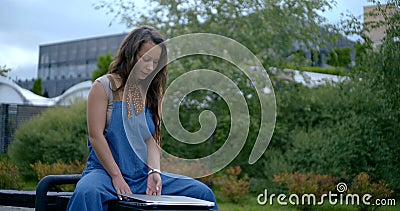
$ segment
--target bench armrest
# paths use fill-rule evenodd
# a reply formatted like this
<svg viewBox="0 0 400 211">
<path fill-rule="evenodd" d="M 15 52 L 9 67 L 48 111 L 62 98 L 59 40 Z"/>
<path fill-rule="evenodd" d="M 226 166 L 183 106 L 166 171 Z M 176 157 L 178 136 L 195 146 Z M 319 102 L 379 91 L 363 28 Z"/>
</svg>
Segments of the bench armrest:
<svg viewBox="0 0 400 211">
<path fill-rule="evenodd" d="M 35 206 L 35 210 L 40 211 L 45 211 L 47 206 L 47 193 L 51 187 L 54 187 L 55 185 L 66 184 L 75 184 L 80 180 L 81 176 L 81 174 L 72 174 L 70 175 L 48 175 L 41 179 L 37 186 L 36 191 Z"/>
</svg>

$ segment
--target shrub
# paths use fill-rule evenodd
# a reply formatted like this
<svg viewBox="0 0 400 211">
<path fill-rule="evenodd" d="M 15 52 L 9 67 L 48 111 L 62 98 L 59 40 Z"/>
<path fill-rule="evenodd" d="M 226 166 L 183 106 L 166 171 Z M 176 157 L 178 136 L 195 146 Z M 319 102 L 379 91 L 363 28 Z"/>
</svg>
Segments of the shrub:
<svg viewBox="0 0 400 211">
<path fill-rule="evenodd" d="M 326 74 L 335 75 L 343 76 L 348 75 L 348 71 L 344 68 L 340 68 L 338 67 L 334 68 L 330 68 L 314 67 L 310 67 L 304 66 L 306 67 L 301 67 L 298 69 L 302 71 L 313 72 Z"/>
<path fill-rule="evenodd" d="M 39 161 L 34 164 L 29 165 L 31 166 L 31 167 L 35 172 L 37 176 L 38 180 L 39 180 L 48 175 L 52 175 L 73 174 L 80 174 L 85 168 L 87 163 L 83 163 L 77 160 L 74 160 L 76 161 L 66 164 L 67 163 L 58 162 L 50 164 Z"/>
<path fill-rule="evenodd" d="M 82 160 L 86 159 L 88 151 L 86 145 L 87 141 L 86 117 L 85 113 L 86 109 L 86 103 L 81 103 L 68 107 L 57 107 L 48 109 L 40 115 L 36 116 L 29 121 L 19 127 L 15 133 L 14 140 L 9 147 L 8 154 L 11 161 L 17 165 L 22 175 L 34 177 L 35 173 L 29 165 L 40 161 L 44 163 L 55 163 L 59 161 L 66 163 L 72 162 L 76 160 Z"/>
<path fill-rule="evenodd" d="M 328 64 L 338 67 L 344 67 L 350 65 L 351 61 L 351 56 L 350 58 L 351 50 L 350 48 L 336 48 L 329 52 Z"/>
<path fill-rule="evenodd" d="M 218 194 L 232 202 L 237 204 L 238 203 L 242 202 L 246 194 L 249 193 L 249 188 L 250 184 L 249 179 L 247 174 L 244 174 L 240 179 L 241 168 L 240 166 L 236 166 L 234 167 L 229 167 L 225 172 L 225 174 L 219 177 L 215 178 L 215 184 L 216 182 L 220 186 L 218 192 Z"/>
<path fill-rule="evenodd" d="M 258 172 L 263 175 L 250 175 L 250 192 L 263 192 L 266 187 L 268 187 L 268 193 L 273 193 L 277 194 L 282 193 L 283 189 L 279 184 L 273 182 L 274 176 L 275 175 L 281 172 L 292 171 L 292 167 L 287 161 L 287 159 L 280 150 L 271 147 L 267 149 L 258 163 L 259 166 L 255 167 Z"/>
<path fill-rule="evenodd" d="M 274 179 L 273 181 L 277 183 L 285 186 L 291 194 L 295 194 L 300 197 L 305 194 L 315 194 L 316 201 L 321 198 L 322 194 L 326 194 L 330 191 L 332 191 L 335 189 L 338 179 L 329 175 L 325 175 L 315 174 L 311 172 L 306 174 L 298 172 L 293 173 L 289 173 L 285 173 L 279 174 L 274 175 Z M 300 209 L 308 209 L 312 204 L 309 200 L 308 203 L 302 203 L 299 206 Z"/>
<path fill-rule="evenodd" d="M 80 174 L 85 169 L 86 165 L 86 164 L 81 162 L 77 160 L 74 160 L 76 161 L 66 164 L 67 163 L 58 162 L 50 164 L 39 161 L 34 164 L 29 165 L 31 166 L 31 167 L 35 172 L 37 176 L 38 180 L 39 180 L 48 175 L 53 175 L 74 174 Z M 74 189 L 74 185 L 60 185 L 58 190 L 65 191 L 71 191 Z"/>
<path fill-rule="evenodd" d="M 3 158 L 0 162 L 0 188 L 3 189 L 21 189 L 24 185 L 21 180 L 19 174 L 18 167 L 11 163 L 7 158 Z"/>
<path fill-rule="evenodd" d="M 92 76 L 91 79 L 93 82 L 99 77 L 106 74 L 111 63 L 113 59 L 113 57 L 111 53 L 109 51 L 108 53 L 104 55 L 100 55 L 97 59 L 96 63 L 97 69 L 92 72 Z"/>
<path fill-rule="evenodd" d="M 209 166 L 201 162 L 197 159 L 195 159 L 191 162 L 181 162 L 179 158 L 170 156 L 172 157 L 162 157 L 161 160 L 161 167 L 163 171 L 172 172 L 170 173 L 180 174 L 195 178 L 199 177 L 199 175 L 210 175 L 211 173 Z"/>
<path fill-rule="evenodd" d="M 383 180 L 382 180 L 377 183 L 372 183 L 370 177 L 367 173 L 363 172 L 359 174 L 353 179 L 353 181 L 351 191 L 353 194 L 357 194 L 361 196 L 365 194 L 369 194 L 373 197 L 369 200 L 372 204 L 376 199 L 387 199 L 393 194 L 393 190 L 391 190 Z M 360 203 L 359 206 L 359 210 L 363 211 L 364 210 L 376 210 L 380 207 L 379 206 L 365 205 L 364 203 Z"/>
</svg>

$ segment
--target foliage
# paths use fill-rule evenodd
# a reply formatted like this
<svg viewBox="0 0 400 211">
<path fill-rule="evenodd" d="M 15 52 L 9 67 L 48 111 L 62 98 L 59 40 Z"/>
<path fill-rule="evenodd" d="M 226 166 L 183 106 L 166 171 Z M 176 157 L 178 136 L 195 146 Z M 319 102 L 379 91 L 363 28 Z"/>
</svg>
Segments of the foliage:
<svg viewBox="0 0 400 211">
<path fill-rule="evenodd" d="M 329 52 L 328 63 L 330 65 L 337 67 L 346 67 L 350 65 L 351 61 L 350 52 L 351 54 L 351 49 L 349 48 L 337 48 L 335 49 L 334 49 Z"/>
<path fill-rule="evenodd" d="M 389 197 L 393 194 L 393 190 L 391 190 L 383 180 L 379 181 L 380 182 L 376 183 L 371 182 L 371 180 L 370 176 L 366 173 L 362 172 L 356 176 L 353 181 L 352 184 L 351 194 L 359 194 L 357 195 L 362 196 L 365 194 L 369 194 L 372 196 L 369 201 L 373 202 L 377 199 L 389 199 Z M 380 207 L 376 205 L 367 205 L 361 202 L 359 206 L 360 210 L 376 210 Z"/>
<path fill-rule="evenodd" d="M 224 202 L 223 200 L 219 200 L 217 194 L 217 199 L 218 205 L 220 210 L 225 211 L 225 210 L 230 211 L 257 211 L 261 210 L 276 211 L 295 211 L 299 209 L 295 207 L 290 205 L 279 205 L 277 201 L 274 201 L 273 206 L 268 203 L 264 205 L 258 204 L 256 199 L 258 195 L 252 194 L 248 194 L 247 196 L 240 205 L 232 203 Z M 358 207 L 341 204 L 332 205 L 327 200 L 323 205 L 319 205 L 310 209 L 310 210 L 327 211 L 359 211 Z M 400 208 L 400 206 L 397 202 L 396 206 L 388 206 L 380 210 L 389 211 L 398 211 Z M 269 188 L 268 191 L 269 194 Z"/>
<path fill-rule="evenodd" d="M 106 74 L 108 71 L 110 65 L 113 59 L 111 53 L 109 53 L 105 55 L 100 55 L 98 58 L 96 63 L 97 69 L 92 72 L 92 75 L 91 80 L 94 81 L 99 77 Z"/>
<path fill-rule="evenodd" d="M 315 203 L 320 199 L 322 195 L 334 190 L 338 179 L 329 175 L 323 175 L 315 174 L 311 172 L 306 174 L 298 172 L 293 173 L 289 173 L 284 173 L 275 175 L 273 181 L 279 184 L 283 185 L 288 189 L 290 194 L 295 194 L 300 197 L 306 194 L 314 194 L 315 198 Z M 302 209 L 308 209 L 313 203 L 312 201 L 308 201 L 308 203 L 300 203 L 299 208 Z"/>
<path fill-rule="evenodd" d="M 134 1 L 124 1 L 117 0 L 108 2 L 102 1 L 94 7 L 115 15 L 114 19 L 119 19 L 129 27 L 141 25 L 151 25 L 157 27 L 167 37 L 175 37 L 184 34 L 202 32 L 217 34 L 229 37 L 241 43 L 252 51 L 266 66 L 279 66 L 291 52 L 296 52 L 299 48 L 310 51 L 324 45 L 327 37 L 334 36 L 334 33 L 325 33 L 334 29 L 328 25 L 323 24 L 326 19 L 321 16 L 319 12 L 331 9 L 335 1 L 331 0 L 304 1 L 298 0 L 283 0 L 265 1 L 261 0 L 251 1 L 241 1 L 181 0 L 172 2 L 163 0 L 147 0 L 145 10 L 136 6 Z"/>
<path fill-rule="evenodd" d="M 238 175 L 240 175 L 242 170 L 241 170 L 240 166 L 236 166 L 234 167 L 230 167 L 226 170 L 224 175 L 215 178 L 215 183 L 220 185 L 220 189 L 218 190 L 218 194 L 228 199 L 232 202 L 235 203 L 239 203 L 243 201 L 243 199 L 248 192 L 249 194 L 249 185 L 250 185 L 248 176 L 249 175 L 245 174 L 241 177 Z"/>
<path fill-rule="evenodd" d="M 388 26 L 387 35 L 380 46 L 373 46 L 365 35 L 360 21 L 352 16 L 350 20 L 342 20 L 349 25 L 342 28 L 346 35 L 356 33 L 366 40 L 357 44 L 354 49 L 344 49 L 342 53 L 332 54 L 333 64 L 340 66 L 348 66 L 349 52 L 356 50 L 356 63 L 351 71 L 342 71 L 349 79 L 341 83 L 329 83 L 325 86 L 311 88 L 305 87 L 287 78 L 282 79 L 273 74 L 269 74 L 274 83 L 274 90 L 277 101 L 277 116 L 274 134 L 267 151 L 260 161 L 252 165 L 248 165 L 247 160 L 259 128 L 260 106 L 255 96 L 246 99 L 251 116 L 250 131 L 245 146 L 237 158 L 230 165 L 237 165 L 255 181 L 266 180 L 263 184 L 271 184 L 274 175 L 284 171 L 330 175 L 350 181 L 361 172 L 366 172 L 375 180 L 384 179 L 395 194 L 400 193 L 400 161 L 399 128 L 400 70 L 400 42 L 398 42 L 400 20 L 398 13 L 384 19 Z M 287 58 L 297 67 L 302 67 L 311 61 L 303 60 L 305 52 L 315 51 L 331 38 L 322 36 L 336 33 L 324 33 L 331 26 L 323 26 L 323 19 L 315 12 L 321 8 L 330 8 L 334 1 L 296 1 L 288 0 L 266 1 L 183 1 L 149 1 L 149 10 L 141 11 L 130 2 L 116 0 L 111 3 L 103 2 L 96 6 L 116 14 L 128 27 L 144 24 L 155 25 L 168 37 L 195 32 L 215 33 L 235 39 L 251 50 L 262 62 L 265 67 L 287 67 Z M 198 158 L 215 151 L 224 143 L 230 128 L 229 110 L 222 98 L 210 92 L 204 91 L 196 91 L 185 97 L 180 106 L 179 116 L 184 127 L 189 131 L 197 131 L 200 126 L 197 118 L 202 111 L 210 109 L 217 115 L 218 125 L 211 139 L 192 150 L 183 143 L 177 143 L 163 131 L 163 147 L 173 154 L 187 158 Z M 169 64 L 170 81 L 189 70 L 200 69 L 214 69 L 223 73 L 234 81 L 245 95 L 257 96 L 245 75 L 238 73 L 236 69 L 219 60 L 200 57 L 192 57 Z M 389 0 L 388 4 L 398 6 L 399 0 Z M 296 49 L 294 43 L 300 44 L 302 50 Z M 205 101 L 206 107 L 197 107 Z"/>
<path fill-rule="evenodd" d="M 18 172 L 18 167 L 12 163 L 6 158 L 2 158 L 0 161 L 0 189 L 21 189 L 24 185 L 20 177 L 19 170 Z"/>
<path fill-rule="evenodd" d="M 210 173 L 209 166 L 207 166 L 202 163 L 198 160 L 194 160 L 193 162 L 186 162 L 179 166 L 179 170 L 176 165 L 179 161 L 179 159 L 174 157 L 169 157 L 161 160 L 162 165 L 162 169 L 168 172 L 172 172 L 178 174 L 186 175 L 191 177 L 195 177 L 191 175 L 209 175 Z M 209 178 L 202 178 L 204 179 L 200 179 L 200 180 L 209 181 Z"/>
<path fill-rule="evenodd" d="M 396 175 L 400 175 L 400 161 L 399 157 L 400 147 L 399 143 L 400 129 L 399 123 L 400 121 L 400 104 L 399 100 L 400 94 L 400 53 L 400 43 L 398 40 L 400 33 L 399 24 L 400 26 L 400 15 L 398 12 L 391 15 L 384 15 L 384 20 L 379 22 L 377 26 L 384 24 L 387 26 L 386 35 L 380 46 L 374 46 L 369 42 L 365 42 L 365 53 L 361 56 L 362 62 L 357 64 L 357 71 L 354 77 L 363 79 L 359 82 L 363 87 L 363 92 L 369 92 L 371 95 L 368 101 L 374 101 L 376 111 L 370 115 L 375 117 L 376 125 L 370 133 L 377 134 L 377 140 L 387 146 L 388 150 L 386 155 L 388 162 L 384 163 L 382 168 L 382 172 L 377 174 L 368 173 L 373 178 L 378 179 L 384 179 L 395 192 L 396 194 L 400 194 L 400 181 Z M 389 10 L 394 7 L 398 9 L 400 2 L 399 0 L 389 0 L 386 5 L 382 7 L 378 7 L 376 12 L 380 12 L 386 14 L 391 14 L 384 10 Z"/>
<path fill-rule="evenodd" d="M 320 73 L 334 75 L 345 76 L 349 74 L 349 71 L 344 68 L 330 68 L 312 67 L 300 67 L 299 70 L 304 71 Z"/>
<path fill-rule="evenodd" d="M 273 147 L 269 147 L 266 151 L 261 159 L 256 166 L 251 168 L 256 168 L 256 172 L 250 171 L 251 175 L 250 180 L 250 190 L 253 192 L 263 192 L 266 187 L 268 187 L 268 193 L 273 193 L 277 194 L 281 193 L 286 190 L 281 186 L 277 183 L 273 182 L 274 176 L 282 172 L 292 171 L 292 165 L 290 164 L 282 151 Z"/>
<path fill-rule="evenodd" d="M 328 174 L 340 177 L 344 174 L 352 177 L 364 171 L 377 178 L 381 178 L 393 182 L 398 181 L 392 172 L 388 170 L 388 164 L 395 165 L 390 156 L 382 156 L 382 154 L 394 156 L 398 150 L 392 141 L 396 139 L 397 132 L 393 127 L 398 120 L 392 116 L 395 110 L 382 110 L 381 100 L 386 101 L 390 99 L 383 99 L 377 100 L 377 91 L 359 82 L 347 82 L 333 86 L 323 86 L 311 89 L 299 86 L 291 89 L 289 94 L 279 89 L 281 95 L 277 95 L 280 111 L 278 115 L 275 133 L 270 147 L 279 148 L 282 152 L 284 161 L 288 163 L 294 171 L 308 172 L 312 171 L 321 174 Z M 396 187 L 395 182 L 392 187 Z"/>
<path fill-rule="evenodd" d="M 68 163 L 58 162 L 60 161 L 51 164 L 45 163 L 41 163 L 43 162 L 39 161 L 33 164 L 30 164 L 30 166 L 35 172 L 37 176 L 38 180 L 39 180 L 48 175 L 54 175 L 75 174 L 81 174 L 84 169 L 85 169 L 86 165 L 87 164 L 78 160 L 74 160 L 76 161 Z M 74 187 L 74 185 L 61 185 L 60 188 L 61 191 L 73 191 Z"/>
<path fill-rule="evenodd" d="M 274 179 L 273 181 L 279 184 L 286 186 L 290 193 L 300 195 L 307 194 L 315 194 L 319 199 L 322 194 L 327 193 L 334 190 L 336 186 L 338 179 L 335 177 L 329 175 L 325 175 L 315 174 L 311 172 L 305 174 L 300 172 L 290 173 L 285 172 L 285 173 L 278 174 L 274 175 Z"/>
<path fill-rule="evenodd" d="M 368 42 L 357 45 L 357 61 L 349 75 L 350 80 L 337 84 L 310 89 L 291 83 L 280 83 L 275 92 L 277 97 L 278 111 L 277 122 L 273 139 L 270 147 L 275 147 L 281 150 L 285 159 L 294 171 L 308 172 L 312 171 L 321 174 L 329 174 L 339 177 L 350 180 L 361 172 L 365 172 L 377 180 L 384 179 L 390 187 L 398 194 L 400 181 L 396 175 L 399 175 L 399 132 L 399 98 L 400 60 L 398 52 L 400 47 L 393 37 L 398 35 L 398 30 L 389 31 L 386 38 L 382 45 L 374 47 Z M 396 20 L 387 21 L 392 25 L 398 24 L 398 15 Z"/>
<path fill-rule="evenodd" d="M 3 66 L 0 66 L 0 76 L 5 77 L 6 77 L 8 72 L 12 70 L 9 68 L 8 69 L 6 65 Z"/>
<path fill-rule="evenodd" d="M 77 160 L 83 161 L 87 156 L 87 151 L 86 142 L 87 138 L 86 119 L 86 103 L 82 102 L 68 107 L 58 107 L 50 108 L 19 127 L 15 133 L 14 140 L 9 147 L 8 154 L 12 162 L 18 166 L 23 176 L 36 176 L 30 165 L 39 162 L 52 164 L 58 162 L 68 163 Z"/>
<path fill-rule="evenodd" d="M 326 74 L 342 76 L 346 76 L 349 75 L 349 71 L 345 68 L 341 67 L 326 67 L 328 68 L 323 67 L 319 67 L 303 66 L 296 66 L 288 64 L 287 66 L 286 64 L 286 68 L 291 69 L 299 70 L 302 71 L 319 73 Z"/>
<path fill-rule="evenodd" d="M 58 162 L 60 161 L 51 164 L 45 163 L 43 163 L 40 161 L 30 165 L 30 166 L 35 172 L 37 176 L 38 180 L 39 180 L 48 175 L 53 175 L 74 174 L 81 174 L 84 169 L 85 169 L 86 165 L 87 164 L 78 160 L 74 160 L 76 161 L 68 163 Z"/>
<path fill-rule="evenodd" d="M 41 78 L 39 78 L 35 80 L 31 91 L 36 94 L 41 96 L 42 94 L 42 82 Z"/>
</svg>

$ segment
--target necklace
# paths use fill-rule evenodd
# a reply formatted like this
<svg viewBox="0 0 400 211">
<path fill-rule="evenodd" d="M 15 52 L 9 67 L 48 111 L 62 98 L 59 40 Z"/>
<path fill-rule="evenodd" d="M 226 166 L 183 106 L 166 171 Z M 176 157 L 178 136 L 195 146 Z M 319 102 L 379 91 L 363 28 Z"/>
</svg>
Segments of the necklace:
<svg viewBox="0 0 400 211">
<path fill-rule="evenodd" d="M 132 113 L 131 104 L 133 102 L 135 108 L 135 112 L 136 116 L 143 111 L 144 107 L 142 97 L 139 86 L 137 84 L 133 84 L 128 86 L 128 92 L 126 96 L 126 100 L 128 113 L 128 119 L 132 117 Z"/>
</svg>

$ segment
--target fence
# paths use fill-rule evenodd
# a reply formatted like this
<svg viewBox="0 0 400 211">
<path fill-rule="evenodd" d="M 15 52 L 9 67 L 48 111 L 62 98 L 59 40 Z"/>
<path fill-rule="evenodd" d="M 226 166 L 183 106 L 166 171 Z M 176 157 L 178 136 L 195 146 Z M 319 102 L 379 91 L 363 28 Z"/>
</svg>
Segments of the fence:
<svg viewBox="0 0 400 211">
<path fill-rule="evenodd" d="M 23 123 L 29 120 L 34 116 L 39 114 L 46 110 L 46 109 L 50 107 L 44 106 L 21 105 L 17 104 L 0 104 L 0 153 L 6 153 L 9 146 L 13 140 L 13 136 L 16 129 Z"/>
</svg>

